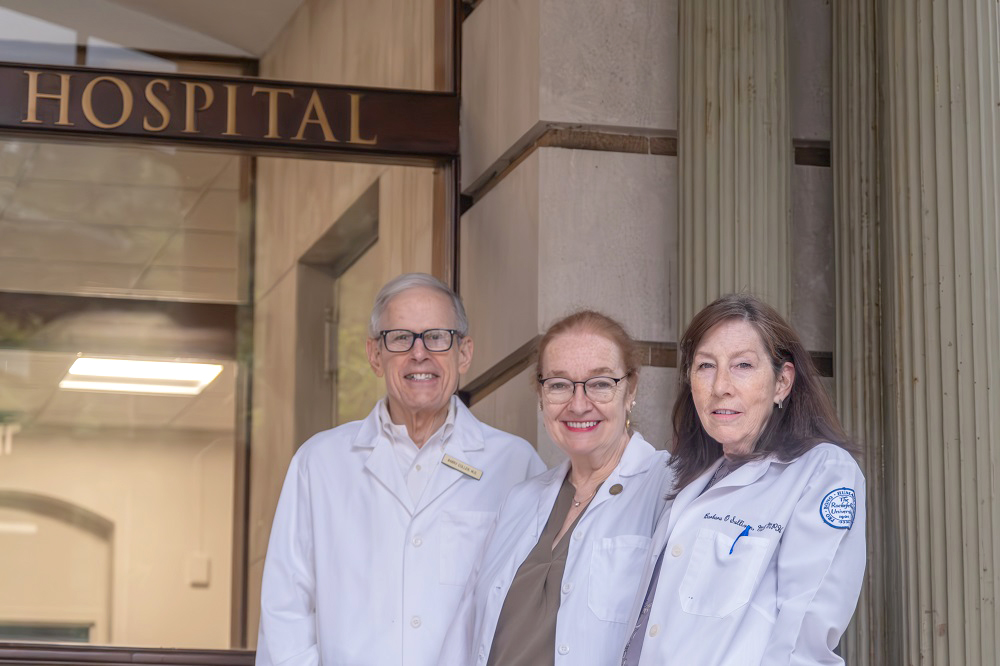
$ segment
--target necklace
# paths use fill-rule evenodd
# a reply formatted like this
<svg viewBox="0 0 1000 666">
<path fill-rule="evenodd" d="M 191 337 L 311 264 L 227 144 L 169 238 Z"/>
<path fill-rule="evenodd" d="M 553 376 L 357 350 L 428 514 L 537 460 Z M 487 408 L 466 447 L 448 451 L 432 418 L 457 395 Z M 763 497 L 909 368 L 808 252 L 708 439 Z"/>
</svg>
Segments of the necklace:
<svg viewBox="0 0 1000 666">
<path fill-rule="evenodd" d="M 581 500 L 577 500 L 575 494 L 573 500 L 573 507 L 579 507 L 582 503 L 589 502 L 596 495 L 597 489 L 595 489 L 593 493 L 587 498 Z"/>
</svg>

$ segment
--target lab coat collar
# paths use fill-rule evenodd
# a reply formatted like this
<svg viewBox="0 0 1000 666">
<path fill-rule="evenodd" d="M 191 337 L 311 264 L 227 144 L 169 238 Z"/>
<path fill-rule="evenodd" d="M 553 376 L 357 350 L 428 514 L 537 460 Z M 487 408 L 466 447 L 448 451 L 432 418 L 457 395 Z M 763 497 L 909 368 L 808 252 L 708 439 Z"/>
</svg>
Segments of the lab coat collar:
<svg viewBox="0 0 1000 666">
<path fill-rule="evenodd" d="M 597 506 L 615 496 L 610 494 L 609 489 L 619 482 L 623 487 L 623 491 L 627 492 L 629 478 L 648 471 L 656 458 L 653 454 L 656 450 L 637 431 L 630 438 L 619 462 L 607 479 L 603 482 L 597 494 L 591 501 L 586 511 L 591 511 Z M 542 481 L 545 487 L 540 495 L 537 515 L 536 534 L 540 534 L 543 529 L 554 504 L 562 483 L 570 469 L 571 460 L 564 460 L 560 465 L 544 474 Z"/>
<path fill-rule="evenodd" d="M 647 471 L 655 458 L 655 449 L 637 431 L 631 437 L 627 443 L 621 459 L 610 475 L 601 485 L 596 495 L 591 501 L 584 516 L 601 504 L 618 496 L 610 493 L 610 489 L 617 484 L 622 486 L 621 496 L 629 492 L 630 478 Z"/>
<path fill-rule="evenodd" d="M 752 484 L 761 478 L 775 461 L 772 457 L 747 462 L 716 483 L 712 488 L 705 489 L 714 474 L 723 461 L 722 456 L 719 459 L 678 493 L 671 506 L 665 532 L 670 534 L 678 516 L 682 515 L 690 504 L 697 500 L 703 494 L 711 494 L 719 492 L 726 488 L 747 486 Z"/>
<path fill-rule="evenodd" d="M 391 443 L 382 426 L 380 415 L 381 405 L 377 405 L 362 423 L 352 442 L 352 447 L 372 450 L 365 463 L 365 468 L 382 483 L 411 514 L 416 513 L 435 499 L 449 487 L 465 475 L 458 471 L 442 465 L 435 472 L 420 498 L 419 505 L 415 506 L 398 465 Z M 485 449 L 485 441 L 481 425 L 456 396 L 452 396 L 451 408 L 455 410 L 454 428 L 446 436 L 444 454 L 451 455 L 472 466 L 483 469 L 476 453 Z"/>
<path fill-rule="evenodd" d="M 480 423 L 470 411 L 456 396 L 452 396 L 450 408 L 454 410 L 454 427 L 448 437 L 448 441 L 457 440 L 462 450 L 467 451 L 482 450 L 485 446 L 485 440 Z M 375 448 L 379 441 L 380 436 L 384 438 L 380 416 L 381 406 L 385 399 L 384 397 L 363 422 L 351 445 L 356 448 Z"/>
<path fill-rule="evenodd" d="M 456 410 L 455 426 L 450 435 L 445 441 L 442 459 L 446 456 L 451 456 L 480 470 L 485 475 L 491 473 L 491 469 L 484 469 L 484 456 L 485 441 L 481 424 L 457 398 L 453 397 L 453 405 Z M 454 468 L 444 465 L 442 461 L 438 465 L 420 498 L 417 508 L 418 513 L 427 507 L 452 486 L 458 482 L 481 483 Z"/>
</svg>

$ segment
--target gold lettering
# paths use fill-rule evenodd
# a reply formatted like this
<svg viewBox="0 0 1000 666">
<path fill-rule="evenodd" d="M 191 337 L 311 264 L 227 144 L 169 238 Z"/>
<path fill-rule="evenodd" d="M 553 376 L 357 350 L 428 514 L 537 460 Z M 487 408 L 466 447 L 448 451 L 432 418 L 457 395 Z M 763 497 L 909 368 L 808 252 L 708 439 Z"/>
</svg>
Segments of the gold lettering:
<svg viewBox="0 0 1000 666">
<path fill-rule="evenodd" d="M 153 126 L 150 122 L 149 116 L 144 117 L 143 122 L 143 127 L 146 131 L 157 132 L 163 131 L 168 125 L 170 121 L 170 110 L 162 100 L 155 95 L 154 86 L 159 84 L 163 86 L 165 92 L 169 92 L 170 85 L 169 81 L 162 79 L 153 79 L 145 86 L 145 98 L 154 109 L 160 114 L 162 121 L 158 126 Z"/>
<path fill-rule="evenodd" d="M 59 101 L 59 120 L 54 124 L 64 126 L 73 126 L 68 120 L 69 106 L 68 102 L 70 74 L 57 74 L 60 78 L 60 90 L 58 94 L 38 93 L 38 76 L 46 72 L 25 70 L 25 73 L 28 77 L 28 95 L 26 116 L 22 123 L 43 123 L 37 116 L 37 105 L 39 99 L 51 99 Z"/>
<path fill-rule="evenodd" d="M 231 136 L 240 136 L 236 129 L 236 95 L 238 88 L 238 84 L 223 84 L 227 90 L 227 105 L 226 130 L 222 135 Z"/>
<path fill-rule="evenodd" d="M 206 99 L 202 105 L 197 107 L 197 111 L 203 111 L 210 107 L 214 100 L 214 91 L 208 84 L 197 82 L 188 82 L 183 82 L 186 89 L 185 118 L 185 125 L 182 131 L 186 133 L 197 133 L 195 114 L 196 98 L 197 90 L 202 90 Z"/>
<path fill-rule="evenodd" d="M 269 97 L 268 104 L 268 131 L 264 138 L 280 138 L 277 130 L 278 120 L 278 94 L 287 94 L 294 99 L 294 90 L 286 88 L 277 88 L 266 86 L 255 86 L 252 89 L 252 96 L 262 92 L 267 93 Z"/>
<path fill-rule="evenodd" d="M 82 107 L 85 117 L 93 126 L 105 129 L 112 129 L 120 126 L 128 120 L 133 108 L 133 95 L 126 83 L 117 77 L 109 76 L 99 76 L 90 81 L 84 89 L 82 96 Z M 122 100 L 122 109 L 121 114 L 117 121 L 107 123 L 98 118 L 93 108 L 93 93 L 96 86 L 103 82 L 109 82 L 118 87 Z"/>
<path fill-rule="evenodd" d="M 360 135 L 360 124 L 359 120 L 360 112 L 360 100 L 363 94 L 359 93 L 349 93 L 351 100 L 350 131 L 350 136 L 349 143 L 372 145 L 377 144 L 377 134 L 370 139 L 362 139 Z"/>
<path fill-rule="evenodd" d="M 322 129 L 325 141 L 330 142 L 337 142 L 330 126 L 325 110 L 319 97 L 318 92 L 314 90 L 310 98 L 297 134 L 293 138 L 293 140 L 303 140 L 304 133 L 308 124 L 318 124 Z"/>
</svg>

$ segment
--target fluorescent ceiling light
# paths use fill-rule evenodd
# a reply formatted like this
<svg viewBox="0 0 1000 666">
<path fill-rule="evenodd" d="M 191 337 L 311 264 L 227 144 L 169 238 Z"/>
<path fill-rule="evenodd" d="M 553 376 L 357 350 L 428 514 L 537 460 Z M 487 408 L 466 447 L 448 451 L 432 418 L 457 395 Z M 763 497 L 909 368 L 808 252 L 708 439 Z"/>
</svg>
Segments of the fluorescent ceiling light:
<svg viewBox="0 0 1000 666">
<path fill-rule="evenodd" d="M 86 357 L 76 359 L 59 386 L 63 389 L 70 390 L 180 395 L 198 395 L 221 371 L 223 366 L 219 364 L 157 361 Z"/>
<path fill-rule="evenodd" d="M 0 533 L 15 534 L 26 534 L 24 535 L 35 534 L 38 532 L 38 525 L 34 523 L 24 522 L 0 522 Z"/>
</svg>

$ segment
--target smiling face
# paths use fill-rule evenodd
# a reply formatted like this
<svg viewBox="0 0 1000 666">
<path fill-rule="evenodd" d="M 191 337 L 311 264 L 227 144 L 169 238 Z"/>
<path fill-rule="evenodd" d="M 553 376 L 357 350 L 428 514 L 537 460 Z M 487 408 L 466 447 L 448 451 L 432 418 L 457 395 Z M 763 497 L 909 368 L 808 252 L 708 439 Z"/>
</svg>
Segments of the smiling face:
<svg viewBox="0 0 1000 666">
<path fill-rule="evenodd" d="M 708 331 L 693 354 L 690 375 L 692 398 L 702 425 L 709 435 L 721 444 L 726 454 L 746 454 L 752 451 L 777 402 L 786 398 L 794 380 L 794 366 L 786 361 L 776 374 L 769 356 L 758 333 L 751 324 L 741 319 L 732 319 L 721 322 Z"/>
<path fill-rule="evenodd" d="M 597 404 L 585 396 L 582 385 L 576 385 L 572 399 L 564 404 L 550 404 L 542 397 L 543 422 L 551 438 L 571 459 L 587 458 L 593 463 L 600 463 L 620 454 L 628 440 L 625 424 L 627 408 L 634 398 L 635 391 L 629 388 L 628 379 L 618 383 L 618 389 L 610 402 Z M 543 378 L 560 377 L 574 381 L 584 381 L 595 376 L 622 377 L 626 372 L 621 350 L 612 340 L 597 334 L 581 331 L 572 331 L 554 337 L 545 348 L 541 364 Z"/>
<path fill-rule="evenodd" d="M 460 376 L 467 371 L 472 359 L 473 346 L 471 338 L 455 336 L 451 349 L 446 352 L 428 352 L 420 339 L 416 340 L 408 352 L 394 353 L 386 350 L 381 338 L 367 340 L 367 350 L 370 363 L 377 376 L 385 378 L 389 412 L 394 422 L 407 423 L 416 418 L 432 417 L 446 411 L 451 396 L 457 389 Z M 404 291 L 390 300 L 379 323 L 380 330 L 405 329 L 418 333 L 435 328 L 453 329 L 456 325 L 454 309 L 448 297 L 433 289 L 418 287 Z"/>
</svg>

